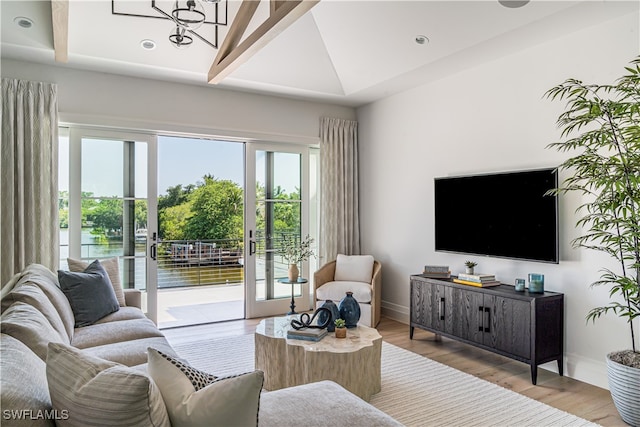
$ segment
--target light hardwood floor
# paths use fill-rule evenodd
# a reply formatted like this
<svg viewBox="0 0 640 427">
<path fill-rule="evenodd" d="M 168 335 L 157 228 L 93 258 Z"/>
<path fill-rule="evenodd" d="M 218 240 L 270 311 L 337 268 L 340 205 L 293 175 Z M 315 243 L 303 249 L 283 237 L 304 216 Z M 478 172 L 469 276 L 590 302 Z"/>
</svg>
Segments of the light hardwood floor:
<svg viewBox="0 0 640 427">
<path fill-rule="evenodd" d="M 496 384 L 508 389 L 604 426 L 626 426 L 617 413 L 608 391 L 567 377 L 561 377 L 556 374 L 539 368 L 537 386 L 531 385 L 530 370 L 528 365 L 461 343 L 444 338 L 440 342 L 434 339 L 434 334 L 416 328 L 413 341 L 409 339 L 408 325 L 383 317 L 377 328 L 385 341 L 392 344 Z M 243 320 L 162 330 L 172 344 L 189 343 L 207 339 L 246 334 L 253 334 L 260 319 Z"/>
</svg>

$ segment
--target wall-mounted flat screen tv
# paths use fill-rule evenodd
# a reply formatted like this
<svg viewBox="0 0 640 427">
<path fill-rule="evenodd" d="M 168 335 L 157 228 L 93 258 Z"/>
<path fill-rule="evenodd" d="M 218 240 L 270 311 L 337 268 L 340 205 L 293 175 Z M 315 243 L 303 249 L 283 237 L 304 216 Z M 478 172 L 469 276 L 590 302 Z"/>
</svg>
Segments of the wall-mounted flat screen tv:
<svg viewBox="0 0 640 427">
<path fill-rule="evenodd" d="M 557 171 L 553 169 L 532 170 L 476 175 L 436 178 L 434 182 L 435 198 L 435 251 L 441 251 L 555 263 L 559 262 L 558 235 L 558 216 L 557 197 L 544 194 L 558 185 Z"/>
</svg>

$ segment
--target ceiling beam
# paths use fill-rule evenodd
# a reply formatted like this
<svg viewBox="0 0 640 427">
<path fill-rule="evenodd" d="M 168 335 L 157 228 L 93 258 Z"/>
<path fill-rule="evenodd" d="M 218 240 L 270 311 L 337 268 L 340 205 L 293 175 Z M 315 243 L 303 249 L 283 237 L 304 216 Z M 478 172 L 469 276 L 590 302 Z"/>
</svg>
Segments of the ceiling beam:
<svg viewBox="0 0 640 427">
<path fill-rule="evenodd" d="M 243 0 L 240 10 L 235 18 L 225 39 L 208 73 L 208 83 L 217 84 L 266 45 L 281 32 L 302 16 L 321 0 L 292 0 L 284 1 L 270 0 L 270 16 L 257 28 L 240 43 L 239 43 L 255 11 L 250 12 L 252 8 L 257 7 L 257 0 Z M 241 20 L 236 26 L 237 19 Z M 228 38 L 232 39 L 227 43 Z M 242 17 L 239 12 L 243 12 Z"/>
<path fill-rule="evenodd" d="M 56 62 L 62 62 L 66 63 L 68 60 L 68 29 L 69 7 L 69 0 L 51 0 L 52 20 L 53 34 L 54 54 Z"/>
</svg>

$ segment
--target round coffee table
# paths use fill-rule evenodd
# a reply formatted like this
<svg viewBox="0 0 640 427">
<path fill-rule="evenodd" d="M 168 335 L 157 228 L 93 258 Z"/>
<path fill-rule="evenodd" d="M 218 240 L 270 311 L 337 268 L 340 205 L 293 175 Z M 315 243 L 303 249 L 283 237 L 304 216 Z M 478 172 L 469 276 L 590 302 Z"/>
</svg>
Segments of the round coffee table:
<svg viewBox="0 0 640 427">
<path fill-rule="evenodd" d="M 256 328 L 255 339 L 255 368 L 264 371 L 264 389 L 273 390 L 324 380 L 332 380 L 368 402 L 372 395 L 379 392 L 381 387 L 381 356 L 382 338 L 376 329 L 364 326 L 348 329 L 346 339 L 336 339 L 334 333 L 330 333 L 321 340 L 316 342 L 286 338 L 288 329 L 291 329 L 290 321 L 298 316 L 289 316 L 263 319 Z"/>
</svg>

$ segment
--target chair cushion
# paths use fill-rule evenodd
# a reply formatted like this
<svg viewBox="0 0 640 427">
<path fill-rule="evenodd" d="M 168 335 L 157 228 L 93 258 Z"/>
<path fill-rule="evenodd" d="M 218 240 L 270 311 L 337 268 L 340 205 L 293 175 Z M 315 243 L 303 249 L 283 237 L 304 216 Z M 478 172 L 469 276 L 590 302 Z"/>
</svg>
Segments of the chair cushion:
<svg viewBox="0 0 640 427">
<path fill-rule="evenodd" d="M 83 351 L 64 345 L 52 343 L 49 347 L 46 369 L 46 375 L 53 408 L 60 411 L 66 409 L 70 417 L 60 425 L 74 426 L 170 426 L 166 407 L 158 388 L 150 378 L 137 370 L 92 356 Z"/>
<path fill-rule="evenodd" d="M 374 258 L 370 255 L 360 255 L 350 256 L 339 254 L 336 260 L 336 267 L 334 277 L 334 281 L 344 281 L 363 282 L 370 283 L 372 279 L 373 273 Z"/>
<path fill-rule="evenodd" d="M 103 259 L 99 261 L 104 268 L 108 275 L 112 285 L 119 304 L 122 307 L 126 306 L 126 302 L 121 282 L 119 268 L 118 257 L 112 257 L 114 258 Z M 82 272 L 89 266 L 89 262 L 82 260 L 67 258 L 68 265 L 71 272 Z"/>
<path fill-rule="evenodd" d="M 92 263 L 82 272 L 69 272 L 58 269 L 58 276 L 61 289 L 68 298 L 75 317 L 75 328 L 89 325 L 111 313 L 117 311 L 120 307 L 117 300 L 110 280 L 105 270 L 97 259 Z"/>
<path fill-rule="evenodd" d="M 172 425 L 181 427 L 200 426 L 257 426 L 259 405 L 264 375 L 262 371 L 255 371 L 228 377 L 213 379 L 207 376 L 199 376 L 198 380 L 194 378 L 192 369 L 180 361 L 149 348 L 148 372 L 160 390 L 166 405 Z"/>
<path fill-rule="evenodd" d="M 358 303 L 371 303 L 371 285 L 368 283 L 349 281 L 332 281 L 320 286 L 316 291 L 316 298 L 319 300 L 325 300 L 329 299 L 334 301 L 339 306 L 339 302 L 345 297 L 347 291 L 353 292 L 353 296 Z"/>
<path fill-rule="evenodd" d="M 0 377 L 2 381 L 2 391 L 0 395 L 0 406 L 3 411 L 15 411 L 24 415 L 24 411 L 32 411 L 27 415 L 27 419 L 20 419 L 2 416 L 2 427 L 25 426 L 37 427 L 44 426 L 55 426 L 54 419 L 37 418 L 37 414 L 51 413 L 52 406 L 47 386 L 45 362 L 41 359 L 21 342 L 10 336 L 3 334 L 0 337 Z M 54 414 L 63 417 L 64 413 Z"/>
</svg>

